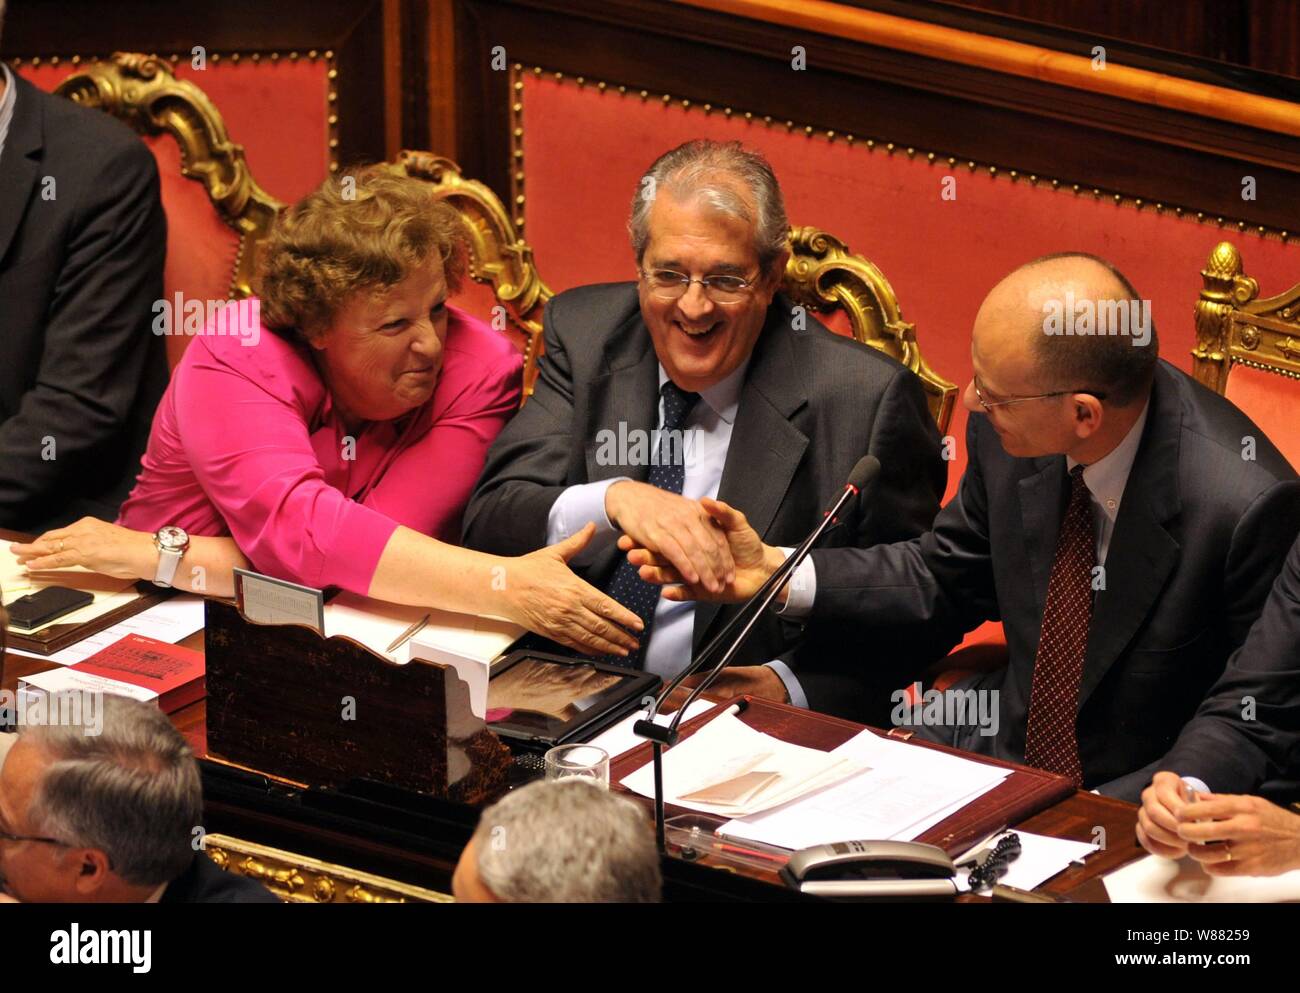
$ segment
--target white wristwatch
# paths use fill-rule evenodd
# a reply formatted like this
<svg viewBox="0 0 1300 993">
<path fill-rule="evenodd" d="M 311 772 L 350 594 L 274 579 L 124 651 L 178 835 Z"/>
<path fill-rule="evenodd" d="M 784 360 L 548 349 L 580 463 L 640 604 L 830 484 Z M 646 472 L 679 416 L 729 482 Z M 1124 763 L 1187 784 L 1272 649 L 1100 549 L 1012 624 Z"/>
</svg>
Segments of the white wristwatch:
<svg viewBox="0 0 1300 993">
<path fill-rule="evenodd" d="M 159 563 L 153 583 L 161 587 L 171 587 L 177 568 L 190 543 L 190 539 L 186 531 L 177 526 L 170 525 L 160 528 L 154 535 L 154 542 L 159 554 Z"/>
</svg>

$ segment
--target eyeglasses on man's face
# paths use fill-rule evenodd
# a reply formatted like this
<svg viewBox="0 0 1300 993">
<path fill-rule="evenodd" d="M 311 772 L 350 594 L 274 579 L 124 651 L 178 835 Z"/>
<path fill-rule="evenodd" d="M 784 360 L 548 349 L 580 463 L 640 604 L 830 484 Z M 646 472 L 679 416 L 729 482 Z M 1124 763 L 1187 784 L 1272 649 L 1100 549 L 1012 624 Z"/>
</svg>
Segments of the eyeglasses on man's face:
<svg viewBox="0 0 1300 993">
<path fill-rule="evenodd" d="M 981 388 L 977 377 L 973 377 L 974 390 L 979 403 L 987 412 L 995 408 L 1035 400 L 1078 394 L 1090 395 L 1103 402 L 1106 398 L 1107 394 L 1103 392 L 1085 389 L 1064 390 L 1029 396 L 1016 396 L 999 399 L 990 399 L 986 391 Z"/>
<path fill-rule="evenodd" d="M 664 300 L 678 300 L 685 294 L 692 283 L 699 283 L 708 299 L 718 304 L 729 304 L 741 302 L 751 293 L 758 281 L 758 275 L 751 277 L 727 274 L 710 275 L 697 279 L 675 270 L 660 268 L 640 271 L 640 275 L 653 295 Z"/>
</svg>

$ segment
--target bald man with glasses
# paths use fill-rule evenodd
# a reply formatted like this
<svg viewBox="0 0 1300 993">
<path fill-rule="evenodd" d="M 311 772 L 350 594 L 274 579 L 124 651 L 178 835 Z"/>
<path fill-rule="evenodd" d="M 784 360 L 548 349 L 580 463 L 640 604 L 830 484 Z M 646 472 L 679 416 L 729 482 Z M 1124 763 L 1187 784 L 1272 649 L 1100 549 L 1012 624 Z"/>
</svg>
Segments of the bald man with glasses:
<svg viewBox="0 0 1300 993">
<path fill-rule="evenodd" d="M 821 666 L 860 679 L 858 691 L 842 694 L 836 714 L 868 720 L 880 712 L 870 671 L 881 661 L 871 647 L 876 626 L 914 624 L 919 631 L 947 630 L 949 645 L 988 620 L 1003 621 L 1009 664 L 953 686 L 982 705 L 931 717 L 901 708 L 889 715 L 924 738 L 1061 773 L 1080 786 L 1135 800 L 1256 620 L 1300 524 L 1300 485 L 1292 468 L 1253 423 L 1230 403 L 1161 360 L 1148 306 L 1120 273 L 1102 259 L 1074 253 L 1038 259 L 1001 280 L 982 304 L 972 332 L 973 379 L 965 392 L 967 467 L 958 493 L 921 537 L 885 546 L 816 550 L 783 594 L 784 616 L 838 632 L 844 648 L 833 656 L 801 661 L 807 679 Z M 726 527 L 737 578 L 721 594 L 687 582 L 664 558 L 645 548 L 628 552 L 645 579 L 666 584 L 665 599 L 741 600 L 771 574 L 772 553 L 731 507 L 705 500 L 703 508 Z M 1065 301 L 1105 316 L 1082 333 L 1062 334 L 1051 318 Z M 996 706 L 998 721 L 974 720 Z"/>
</svg>

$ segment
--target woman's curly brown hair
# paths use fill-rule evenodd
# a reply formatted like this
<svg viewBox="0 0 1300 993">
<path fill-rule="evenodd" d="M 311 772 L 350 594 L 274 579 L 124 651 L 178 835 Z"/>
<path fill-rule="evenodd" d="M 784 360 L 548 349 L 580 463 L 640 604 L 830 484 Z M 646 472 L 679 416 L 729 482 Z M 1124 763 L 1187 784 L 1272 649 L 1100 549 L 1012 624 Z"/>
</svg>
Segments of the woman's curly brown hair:
<svg viewBox="0 0 1300 993">
<path fill-rule="evenodd" d="M 257 287 L 265 327 L 282 334 L 295 332 L 309 339 L 325 333 L 348 298 L 360 291 L 381 291 L 399 283 L 437 252 L 441 259 L 447 284 L 454 294 L 467 269 L 467 241 L 460 216 L 450 205 L 434 200 L 427 185 L 422 181 L 387 172 L 377 165 L 350 174 L 330 177 L 319 188 L 280 215 L 268 239 L 259 249 Z"/>
</svg>

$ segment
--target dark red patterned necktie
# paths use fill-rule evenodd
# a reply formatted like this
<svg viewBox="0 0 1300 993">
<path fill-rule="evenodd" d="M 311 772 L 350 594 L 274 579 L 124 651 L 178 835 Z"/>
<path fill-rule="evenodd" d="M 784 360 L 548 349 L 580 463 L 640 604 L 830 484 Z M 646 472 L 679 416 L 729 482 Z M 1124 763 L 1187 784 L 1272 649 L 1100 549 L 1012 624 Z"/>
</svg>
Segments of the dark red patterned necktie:
<svg viewBox="0 0 1300 993">
<path fill-rule="evenodd" d="M 1025 748 L 1025 763 L 1069 777 L 1077 787 L 1083 785 L 1077 735 L 1077 704 L 1092 612 L 1092 571 L 1096 561 L 1093 517 L 1090 493 L 1083 479 L 1084 466 L 1079 465 L 1070 471 L 1071 491 L 1060 532 L 1050 577 L 1038 649 L 1034 664 Z"/>
</svg>

